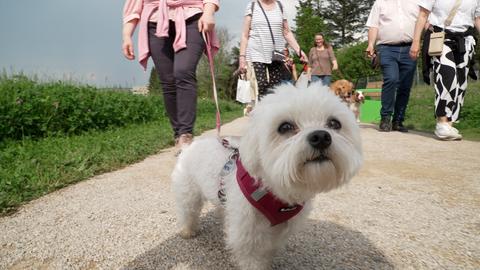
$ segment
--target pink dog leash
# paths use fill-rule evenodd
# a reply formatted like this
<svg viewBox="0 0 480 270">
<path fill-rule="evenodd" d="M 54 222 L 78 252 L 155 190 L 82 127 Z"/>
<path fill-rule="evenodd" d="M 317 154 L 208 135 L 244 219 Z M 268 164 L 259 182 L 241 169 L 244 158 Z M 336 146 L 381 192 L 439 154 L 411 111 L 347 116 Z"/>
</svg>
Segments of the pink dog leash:
<svg viewBox="0 0 480 270">
<path fill-rule="evenodd" d="M 205 42 L 206 46 L 207 55 L 210 69 L 211 77 L 212 79 L 213 93 L 216 109 L 216 122 L 217 136 L 220 138 L 221 121 L 219 105 L 215 78 L 214 71 L 214 64 L 212 52 L 211 50 L 212 42 L 209 38 L 211 37 L 203 31 L 202 30 L 202 35 Z"/>
</svg>

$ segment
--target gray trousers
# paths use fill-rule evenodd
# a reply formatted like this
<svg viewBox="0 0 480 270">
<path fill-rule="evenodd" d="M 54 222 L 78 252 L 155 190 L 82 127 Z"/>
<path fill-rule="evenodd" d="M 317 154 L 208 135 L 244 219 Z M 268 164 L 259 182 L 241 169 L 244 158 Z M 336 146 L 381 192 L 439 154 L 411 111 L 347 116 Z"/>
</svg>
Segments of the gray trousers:
<svg viewBox="0 0 480 270">
<path fill-rule="evenodd" d="M 175 25 L 173 21 L 170 21 L 169 28 L 169 36 L 160 38 L 155 35 L 156 27 L 156 23 L 150 22 L 148 27 L 149 39 L 149 47 L 152 58 L 161 82 L 165 106 L 171 125 L 173 129 L 175 138 L 187 133 L 193 134 L 193 129 L 196 117 L 197 95 L 197 88 L 196 69 L 203 52 L 206 47 L 201 34 L 198 30 L 198 20 L 202 14 L 198 14 L 186 21 L 186 48 L 174 53 L 173 44 L 175 37 Z"/>
</svg>

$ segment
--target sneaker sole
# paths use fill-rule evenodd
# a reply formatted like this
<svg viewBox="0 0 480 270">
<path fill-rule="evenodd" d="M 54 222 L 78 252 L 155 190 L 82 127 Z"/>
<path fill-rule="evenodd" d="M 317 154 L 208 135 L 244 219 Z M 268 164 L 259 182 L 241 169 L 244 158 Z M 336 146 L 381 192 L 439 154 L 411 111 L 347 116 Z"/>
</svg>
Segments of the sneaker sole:
<svg viewBox="0 0 480 270">
<path fill-rule="evenodd" d="M 438 135 L 435 131 L 434 133 L 436 137 L 437 135 L 437 138 L 441 140 L 448 141 L 460 140 L 462 139 L 461 135 L 460 137 L 444 136 Z"/>
</svg>

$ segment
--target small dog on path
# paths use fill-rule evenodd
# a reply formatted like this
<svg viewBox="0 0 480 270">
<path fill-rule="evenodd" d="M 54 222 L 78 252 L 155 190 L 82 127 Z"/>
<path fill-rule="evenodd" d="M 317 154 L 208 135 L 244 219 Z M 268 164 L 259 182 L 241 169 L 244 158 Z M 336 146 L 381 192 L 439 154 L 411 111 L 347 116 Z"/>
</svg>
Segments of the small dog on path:
<svg viewBox="0 0 480 270">
<path fill-rule="evenodd" d="M 364 96 L 362 91 L 354 91 L 350 98 L 349 106 L 350 110 L 354 113 L 356 120 L 357 123 L 360 123 L 360 113 L 361 113 L 360 109 L 361 105 L 365 102 L 365 96 Z"/>
<path fill-rule="evenodd" d="M 354 90 L 354 84 L 348 80 L 342 79 L 334 82 L 330 85 L 330 89 L 332 92 L 343 100 L 346 101 L 350 98 L 351 94 Z"/>
<path fill-rule="evenodd" d="M 360 108 L 366 99 L 361 91 L 355 91 L 353 83 L 345 79 L 341 79 L 336 81 L 331 84 L 330 89 L 333 93 L 339 97 L 343 102 L 347 104 L 347 105 L 354 114 L 357 122 L 360 122 Z"/>
<path fill-rule="evenodd" d="M 311 201 L 319 193 L 328 191 L 347 183 L 360 169 L 363 160 L 359 129 L 351 112 L 338 98 L 325 88 L 319 91 L 319 86 L 315 84 L 301 91 L 291 85 L 286 84 L 278 87 L 273 94 L 265 96 L 252 112 L 245 135 L 238 140 L 232 138 L 221 141 L 217 138 L 208 138 L 196 140 L 180 154 L 172 176 L 172 182 L 176 203 L 176 210 L 180 236 L 184 238 L 193 237 L 197 233 L 199 218 L 203 203 L 206 199 L 224 210 L 226 243 L 240 269 L 270 269 L 274 253 L 286 243 L 288 236 L 300 229 L 305 222 L 311 207 Z"/>
</svg>

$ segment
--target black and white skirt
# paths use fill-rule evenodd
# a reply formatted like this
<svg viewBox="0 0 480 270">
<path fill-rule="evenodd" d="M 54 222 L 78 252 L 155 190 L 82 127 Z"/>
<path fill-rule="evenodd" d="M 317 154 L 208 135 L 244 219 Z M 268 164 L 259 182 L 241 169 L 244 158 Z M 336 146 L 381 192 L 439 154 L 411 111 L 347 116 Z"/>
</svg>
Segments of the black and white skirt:
<svg viewBox="0 0 480 270">
<path fill-rule="evenodd" d="M 453 49 L 444 43 L 442 55 L 433 57 L 432 58 L 434 74 L 435 101 L 435 116 L 438 117 L 446 116 L 448 120 L 453 122 L 457 121 L 460 113 L 460 110 L 464 103 L 464 100 L 467 87 L 467 78 L 469 70 L 469 64 L 473 57 L 474 53 L 475 39 L 471 36 L 467 36 L 465 39 L 465 52 L 455 60 Z"/>
</svg>

